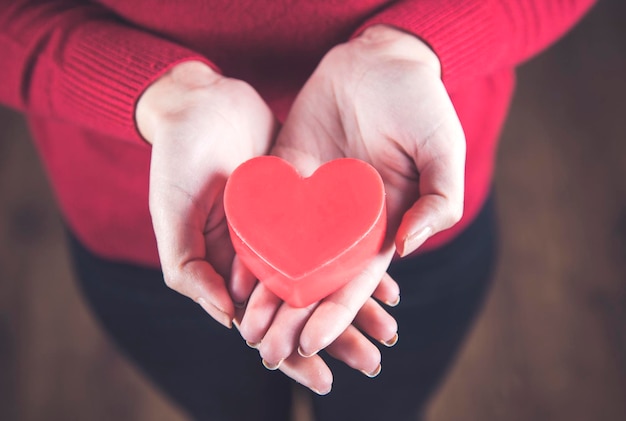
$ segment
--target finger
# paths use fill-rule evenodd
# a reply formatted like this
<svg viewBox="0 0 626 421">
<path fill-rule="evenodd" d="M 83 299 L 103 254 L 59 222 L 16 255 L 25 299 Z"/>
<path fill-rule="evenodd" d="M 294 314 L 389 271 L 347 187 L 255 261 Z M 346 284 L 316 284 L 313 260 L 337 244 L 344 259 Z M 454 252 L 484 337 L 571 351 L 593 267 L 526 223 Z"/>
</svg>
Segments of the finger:
<svg viewBox="0 0 626 421">
<path fill-rule="evenodd" d="M 304 326 L 317 305 L 316 303 L 304 308 L 295 308 L 283 303 L 275 316 L 269 329 L 263 338 L 258 348 L 265 365 L 269 369 L 275 369 L 279 367 L 282 362 L 297 350 L 299 337 Z"/>
<path fill-rule="evenodd" d="M 396 247 L 400 256 L 405 256 L 414 251 L 431 236 L 443 230 L 451 227 L 460 220 L 463 212 L 465 165 L 465 140 L 462 128 L 451 105 L 448 116 L 428 138 L 418 150 L 414 158 L 419 174 L 419 185 L 420 197 L 404 215 L 396 235 Z"/>
<path fill-rule="evenodd" d="M 315 356 L 308 358 L 304 358 L 295 353 L 286 359 L 280 367 L 280 371 L 299 383 L 307 387 L 319 395 L 326 395 L 331 391 L 333 379 L 332 373 L 321 357 Z"/>
<path fill-rule="evenodd" d="M 232 321 L 237 330 L 240 331 L 240 327 L 245 311 L 245 307 L 241 308 L 242 307 L 235 307 L 235 314 Z M 255 347 L 257 346 L 252 346 L 256 344 L 249 343 L 248 345 Z"/>
<path fill-rule="evenodd" d="M 395 280 L 387 273 L 385 273 L 381 281 L 372 295 L 373 297 L 389 306 L 394 307 L 399 304 L 400 300 L 400 290 L 399 286 Z"/>
<path fill-rule="evenodd" d="M 255 276 L 250 272 L 237 255 L 235 255 L 232 266 L 231 275 L 231 279 L 229 285 L 229 290 L 236 307 L 242 308 L 245 307 L 246 303 L 250 296 L 256 284 L 257 280 Z"/>
<path fill-rule="evenodd" d="M 205 244 L 205 260 L 211 264 L 217 273 L 221 275 L 225 280 L 229 280 L 231 277 L 232 264 L 235 253 L 231 241 L 223 205 L 223 195 L 219 194 L 215 199 L 211 210 L 206 219 L 207 221 L 203 229 L 203 233 Z"/>
<path fill-rule="evenodd" d="M 287 119 L 278 136 L 272 149 L 271 154 L 282 158 L 291 163 L 299 172 L 302 176 L 307 177 L 312 174 L 324 163 L 337 158 L 345 157 L 343 151 L 338 148 L 335 137 L 331 133 L 343 133 L 339 122 L 333 112 L 323 107 L 313 107 L 306 99 L 305 91 L 311 92 L 309 88 L 305 86 L 294 103 Z"/>
<path fill-rule="evenodd" d="M 232 302 L 229 297 L 223 295 L 226 291 L 224 280 L 206 261 L 201 260 L 187 262 L 177 275 L 164 278 L 169 287 L 186 296 L 193 299 L 212 317 L 227 328 L 231 328 L 234 315 L 234 310 Z"/>
<path fill-rule="evenodd" d="M 247 305 L 239 327 L 240 332 L 243 338 L 252 346 L 258 346 L 264 336 L 271 325 L 272 321 L 282 302 L 279 298 L 265 287 L 262 283 L 258 283 L 251 295 Z"/>
<path fill-rule="evenodd" d="M 310 153 L 297 149 L 293 146 L 289 146 L 283 143 L 284 144 L 277 145 L 272 150 L 271 154 L 279 157 L 287 161 L 297 169 L 300 175 L 307 177 L 314 173 L 317 168 L 322 165 L 322 162 Z"/>
<path fill-rule="evenodd" d="M 355 327 L 351 325 L 330 345 L 325 349 L 329 354 L 335 358 L 342 361 L 352 368 L 357 370 L 369 377 L 375 377 L 381 372 L 381 355 L 379 349 L 374 345 L 360 332 Z"/>
<path fill-rule="evenodd" d="M 388 313 L 373 299 L 368 299 L 356 316 L 353 325 L 382 344 L 388 347 L 395 345 L 398 339 L 397 331 L 398 327 L 396 320 Z"/>
<path fill-rule="evenodd" d="M 205 259 L 205 240 L 203 235 L 204 221 L 200 212 L 195 209 L 193 204 L 189 204 L 189 199 L 185 194 L 178 192 L 160 196 L 151 192 L 150 207 L 165 282 L 169 287 L 199 303 L 214 319 L 225 326 L 230 328 L 234 312 L 234 306 L 226 287 L 224 280 Z"/>
<path fill-rule="evenodd" d="M 308 356 L 316 353 L 330 344 L 350 325 L 359 310 L 368 299 L 376 288 L 383 276 L 390 262 L 393 248 L 389 248 L 375 257 L 369 265 L 353 280 L 340 289 L 323 300 L 315 310 L 304 327 L 300 339 L 300 351 L 302 355 Z"/>
</svg>

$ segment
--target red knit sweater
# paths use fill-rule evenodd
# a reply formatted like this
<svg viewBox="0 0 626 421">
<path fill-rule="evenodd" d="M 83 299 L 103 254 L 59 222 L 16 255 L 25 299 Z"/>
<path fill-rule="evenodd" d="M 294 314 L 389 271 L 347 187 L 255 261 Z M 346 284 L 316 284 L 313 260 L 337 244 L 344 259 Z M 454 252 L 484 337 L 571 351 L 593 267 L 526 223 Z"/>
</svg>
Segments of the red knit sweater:
<svg viewBox="0 0 626 421">
<path fill-rule="evenodd" d="M 466 133 L 467 149 L 465 214 L 459 225 L 430 239 L 422 250 L 433 248 L 455 236 L 476 216 L 490 188 L 496 143 L 513 90 L 514 66 L 552 43 L 581 17 L 594 0 L 343 0 L 265 0 L 189 0 L 185 1 L 127 0 L 78 1 L 74 0 L 2 0 L 0 7 L 0 102 L 27 113 L 34 137 L 67 223 L 88 248 L 104 257 L 153 266 L 159 263 L 148 208 L 148 174 L 151 148 L 138 135 L 133 116 L 135 104 L 144 89 L 172 65 L 188 59 L 211 60 L 225 75 L 246 80 L 255 87 L 280 119 L 284 119 L 294 96 L 326 51 L 373 24 L 383 23 L 399 27 L 425 40 L 441 59 L 444 81 Z"/>
</svg>

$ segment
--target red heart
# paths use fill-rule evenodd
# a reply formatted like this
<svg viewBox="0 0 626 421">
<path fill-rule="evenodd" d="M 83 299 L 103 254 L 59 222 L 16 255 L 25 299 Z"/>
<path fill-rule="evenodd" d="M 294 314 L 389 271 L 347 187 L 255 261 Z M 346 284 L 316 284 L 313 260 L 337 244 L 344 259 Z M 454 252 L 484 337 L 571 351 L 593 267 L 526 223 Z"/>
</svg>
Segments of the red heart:
<svg viewBox="0 0 626 421">
<path fill-rule="evenodd" d="M 386 223 L 385 194 L 382 180 L 374 168 L 362 161 L 346 158 L 327 162 L 308 178 L 303 177 L 287 162 L 277 157 L 265 156 L 252 159 L 242 164 L 232 173 L 226 185 L 224 197 L 224 206 L 233 245 L 238 255 L 255 276 L 279 297 L 294 307 L 304 307 L 327 296 L 355 277 L 379 251 L 385 235 Z"/>
</svg>

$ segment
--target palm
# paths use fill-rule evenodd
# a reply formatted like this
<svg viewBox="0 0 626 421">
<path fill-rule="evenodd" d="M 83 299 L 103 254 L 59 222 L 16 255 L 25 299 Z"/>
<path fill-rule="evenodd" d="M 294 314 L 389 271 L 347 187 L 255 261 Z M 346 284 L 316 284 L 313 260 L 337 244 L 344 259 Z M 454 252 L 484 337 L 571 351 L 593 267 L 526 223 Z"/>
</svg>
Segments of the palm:
<svg viewBox="0 0 626 421">
<path fill-rule="evenodd" d="M 362 48 L 351 48 L 346 45 L 336 49 L 328 55 L 300 94 L 273 150 L 307 171 L 328 160 L 345 156 L 361 159 L 373 165 L 381 175 L 386 187 L 390 237 L 397 234 L 396 243 L 403 247 L 401 240 L 415 224 L 429 225 L 434 232 L 447 228 L 456 221 L 462 201 L 465 145 L 462 129 L 437 71 L 427 64 L 397 54 L 390 57 L 387 53 L 372 56 L 363 53 Z M 401 228 L 401 221 L 410 209 L 414 222 L 406 222 Z"/>
<path fill-rule="evenodd" d="M 144 95 L 145 101 L 155 102 L 152 108 L 165 108 L 156 119 L 145 113 L 149 135 L 153 144 L 150 180 L 150 206 L 164 277 L 169 286 L 199 303 L 218 321 L 229 326 L 234 315 L 233 303 L 225 284 L 230 274 L 234 253 L 230 242 L 222 205 L 223 192 L 227 176 L 245 160 L 267 153 L 275 134 L 276 122 L 270 110 L 250 86 L 242 82 L 221 78 L 205 83 L 204 79 L 177 96 L 176 84 L 166 80 Z"/>
<path fill-rule="evenodd" d="M 381 98 L 394 102 L 388 89 L 384 92 L 376 92 L 374 87 L 365 79 L 356 90 L 356 97 L 367 97 L 363 100 L 357 99 L 353 102 L 341 103 L 341 99 L 333 92 L 329 92 L 325 95 L 319 95 L 320 87 L 312 83 L 303 90 L 302 97 L 309 91 L 317 93 L 309 95 L 306 102 L 296 102 L 289 120 L 283 129 L 274 148 L 272 153 L 282 156 L 293 163 L 306 173 L 310 173 L 323 163 L 329 160 L 344 157 L 358 158 L 371 164 L 380 174 L 385 185 L 389 223 L 389 234 L 394 235 L 404 213 L 419 197 L 419 173 L 407 147 L 401 142 L 402 138 L 401 123 L 392 121 L 389 114 L 380 110 L 388 109 L 385 104 L 380 103 Z M 322 104 L 321 98 L 334 98 L 332 103 Z M 403 100 L 413 100 L 406 97 L 407 93 L 405 89 L 402 93 Z M 370 96 L 377 99 L 375 103 L 366 99 Z M 328 91 L 334 90 L 331 86 L 325 86 Z M 398 116 L 399 121 L 405 116 Z M 319 98 L 321 103 L 315 103 Z"/>
<path fill-rule="evenodd" d="M 388 219 L 388 241 L 363 274 L 300 315 L 298 327 L 282 316 L 284 303 L 273 318 L 266 318 L 266 327 L 255 322 L 258 307 L 281 305 L 277 300 L 251 297 L 252 310 L 246 312 L 242 333 L 262 339 L 261 354 L 276 357 L 282 355 L 274 350 L 284 344 L 276 339 L 278 330 L 286 333 L 307 355 L 327 346 L 332 355 L 336 347 L 332 340 L 340 341 L 357 314 L 356 324 L 362 331 L 380 340 L 380 336 L 371 333 L 372 326 L 393 325 L 381 311 L 365 322 L 358 319 L 370 302 L 369 297 L 383 278 L 397 245 L 400 254 L 405 255 L 416 249 L 432 234 L 449 227 L 459 219 L 462 207 L 465 146 L 463 133 L 449 98 L 439 78 L 439 64 L 431 50 L 416 38 L 387 27 L 378 27 L 367 31 L 363 36 L 330 51 L 300 92 L 278 137 L 273 153 L 290 161 L 303 175 L 308 175 L 325 162 L 335 158 L 352 157 L 367 161 L 378 170 L 386 186 Z M 339 357 L 354 367 L 361 369 L 374 360 L 374 353 L 362 341 L 360 346 L 350 348 L 351 355 L 344 353 Z"/>
</svg>

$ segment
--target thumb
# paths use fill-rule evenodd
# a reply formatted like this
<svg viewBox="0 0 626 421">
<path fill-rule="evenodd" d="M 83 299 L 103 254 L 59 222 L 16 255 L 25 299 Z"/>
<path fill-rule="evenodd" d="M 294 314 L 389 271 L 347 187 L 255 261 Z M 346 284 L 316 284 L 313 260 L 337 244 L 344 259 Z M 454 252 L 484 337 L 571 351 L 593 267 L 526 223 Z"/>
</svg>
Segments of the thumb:
<svg viewBox="0 0 626 421">
<path fill-rule="evenodd" d="M 171 288 L 195 301 L 218 322 L 229 328 L 234 316 L 234 305 L 227 290 L 224 279 L 206 259 L 206 248 L 204 234 L 204 219 L 201 212 L 189 202 L 190 198 L 179 190 L 157 189 L 151 189 L 150 198 L 150 209 L 165 283 Z"/>
<path fill-rule="evenodd" d="M 275 145 L 272 149 L 270 154 L 281 158 L 285 160 L 295 167 L 298 172 L 304 177 L 308 177 L 314 173 L 323 163 L 320 157 L 300 144 L 296 144 L 297 140 L 291 138 L 281 133 Z M 316 140 L 310 140 L 314 142 Z"/>
<path fill-rule="evenodd" d="M 290 148 L 280 147 L 275 147 L 270 154 L 279 157 L 287 161 L 297 169 L 299 174 L 305 177 L 308 177 L 314 173 L 317 168 L 322 165 L 321 161 L 315 157 L 308 154 L 306 152 Z"/>
<path fill-rule="evenodd" d="M 452 113 L 454 118 L 450 118 L 428 137 L 428 141 L 416 149 L 414 159 L 419 175 L 419 187 L 420 197 L 403 216 L 395 238 L 396 246 L 399 255 L 403 257 L 413 252 L 431 236 L 456 224 L 462 218 L 464 203 L 465 164 L 465 154 L 466 148 L 464 134 L 458 118 Z"/>
<path fill-rule="evenodd" d="M 329 111 L 321 106 L 314 108 L 306 101 L 299 98 L 294 104 L 281 130 L 271 151 L 272 155 L 282 158 L 290 163 L 305 177 L 309 176 L 324 163 L 334 159 L 344 157 L 343 151 L 338 147 L 339 135 L 333 137 L 333 133 L 338 134 L 342 133 L 337 121 L 329 115 Z"/>
</svg>

